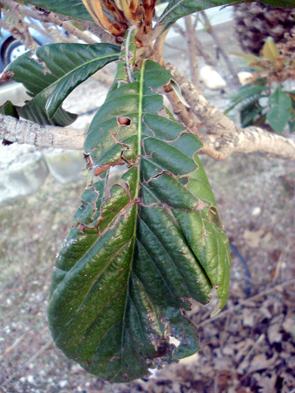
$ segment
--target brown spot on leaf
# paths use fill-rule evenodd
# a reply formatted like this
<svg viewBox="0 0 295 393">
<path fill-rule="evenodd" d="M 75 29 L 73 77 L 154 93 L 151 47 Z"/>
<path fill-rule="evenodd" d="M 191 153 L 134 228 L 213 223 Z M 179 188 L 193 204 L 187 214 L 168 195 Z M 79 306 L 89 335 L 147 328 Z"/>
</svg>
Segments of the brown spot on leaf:
<svg viewBox="0 0 295 393">
<path fill-rule="evenodd" d="M 117 161 L 105 164 L 101 166 L 94 169 L 94 176 L 99 176 L 99 175 L 107 170 L 111 167 L 118 165 L 124 165 L 125 163 L 123 159 L 121 158 L 117 160 Z"/>
</svg>

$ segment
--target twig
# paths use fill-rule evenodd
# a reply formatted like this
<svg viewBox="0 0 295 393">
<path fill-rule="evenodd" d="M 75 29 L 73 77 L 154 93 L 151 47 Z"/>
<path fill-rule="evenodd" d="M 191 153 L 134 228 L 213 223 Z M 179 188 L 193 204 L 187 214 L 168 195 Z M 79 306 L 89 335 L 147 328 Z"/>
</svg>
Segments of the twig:
<svg viewBox="0 0 295 393">
<path fill-rule="evenodd" d="M 236 84 L 240 85 L 240 83 L 238 79 L 237 74 L 233 65 L 222 44 L 211 25 L 209 20 L 205 12 L 201 10 L 201 14 L 204 20 L 205 26 L 206 31 L 210 34 L 216 43 L 219 50 L 222 55 L 227 66 L 235 83 Z"/>
<path fill-rule="evenodd" d="M 197 57 L 194 37 L 195 39 L 195 30 L 194 30 L 190 15 L 189 15 L 185 17 L 186 33 L 186 37 L 188 49 L 189 64 L 190 68 L 191 79 L 193 83 L 197 89 L 201 89 L 199 78 L 198 68 Z"/>
<path fill-rule="evenodd" d="M 25 367 L 32 362 L 42 353 L 53 343 L 53 340 L 51 339 L 38 351 L 37 351 L 35 355 L 34 355 L 27 361 L 17 370 L 4 381 L 0 386 L 0 388 L 5 385 L 12 379 Z"/>
<path fill-rule="evenodd" d="M 194 31 L 196 29 L 198 21 L 199 21 L 199 13 L 198 12 L 193 16 L 195 16 L 195 20 L 193 25 Z"/>
<path fill-rule="evenodd" d="M 107 43 L 118 44 L 116 41 L 116 38 L 103 29 L 94 22 L 87 21 L 78 19 L 78 22 L 82 24 L 85 28 L 87 30 L 96 36 L 101 40 L 101 42 Z M 62 21 L 62 17 L 60 14 L 59 17 Z"/>
<path fill-rule="evenodd" d="M 23 23 L 21 24 L 19 23 L 18 27 L 12 25 L 8 23 L 4 20 L 0 19 L 0 27 L 10 32 L 13 37 L 14 38 L 19 41 L 23 44 L 29 49 L 33 51 L 35 51 L 38 47 L 39 46 L 35 40 L 33 40 L 28 31 L 28 27 Z"/>
<path fill-rule="evenodd" d="M 192 114 L 183 104 L 180 100 L 170 84 L 165 86 L 164 85 L 163 89 L 167 97 L 171 104 L 173 111 L 178 117 L 193 133 L 199 137 L 201 136 L 200 132 L 194 123 L 192 116 Z"/>
<path fill-rule="evenodd" d="M 289 248 L 290 246 L 288 245 L 287 249 L 281 253 L 277 264 L 276 266 L 275 273 L 273 279 L 272 284 L 276 284 L 275 283 L 279 275 L 280 270 L 283 259 L 286 255 L 287 252 L 288 254 Z"/>
<path fill-rule="evenodd" d="M 73 35 L 87 43 L 92 44 L 96 42 L 86 34 L 67 21 L 62 21 L 57 14 L 55 14 L 52 12 L 43 12 L 36 8 L 28 8 L 12 0 L 4 0 L 0 3 L 7 5 L 14 12 L 18 13 L 23 14 L 28 17 L 36 19 L 43 23 L 52 23 L 65 29 L 68 33 Z M 25 45 L 30 49 L 28 45 Z M 20 17 L 21 21 L 23 19 Z"/>
<path fill-rule="evenodd" d="M 165 42 L 166 37 L 169 31 L 169 29 L 166 29 L 163 33 L 158 36 L 155 42 L 153 50 L 154 52 L 153 56 L 154 60 L 160 64 L 162 66 L 164 66 L 163 55 L 164 48 Z"/>
<path fill-rule="evenodd" d="M 164 45 L 168 47 L 182 52 L 187 53 L 187 49 L 185 49 L 185 48 L 174 45 L 168 44 L 170 43 L 165 42 Z"/>
<path fill-rule="evenodd" d="M 199 55 L 203 57 L 206 63 L 207 64 L 212 66 L 214 65 L 214 61 L 212 61 L 211 57 L 207 54 L 203 48 L 201 43 L 198 39 L 196 35 L 195 36 L 194 43 L 196 48 Z M 173 25 L 173 29 L 179 33 L 184 39 L 186 38 L 186 34 L 184 29 L 176 23 Z"/>
<path fill-rule="evenodd" d="M 4 358 L 6 356 L 14 349 L 18 346 L 21 341 L 31 332 L 29 331 L 28 331 L 23 334 L 8 348 L 4 351 L 3 355 L 0 356 L 0 360 L 1 362 Z"/>
<path fill-rule="evenodd" d="M 210 319 L 205 320 L 198 324 L 198 328 L 199 328 L 211 323 L 211 322 L 224 317 L 228 314 L 234 312 L 250 301 L 253 301 L 258 299 L 263 296 L 267 295 L 272 292 L 277 290 L 279 291 L 283 288 L 289 285 L 295 284 L 295 279 L 292 279 L 268 289 L 265 290 L 253 296 L 246 299 L 240 301 L 239 303 L 232 307 L 220 313 L 214 317 Z"/>
</svg>

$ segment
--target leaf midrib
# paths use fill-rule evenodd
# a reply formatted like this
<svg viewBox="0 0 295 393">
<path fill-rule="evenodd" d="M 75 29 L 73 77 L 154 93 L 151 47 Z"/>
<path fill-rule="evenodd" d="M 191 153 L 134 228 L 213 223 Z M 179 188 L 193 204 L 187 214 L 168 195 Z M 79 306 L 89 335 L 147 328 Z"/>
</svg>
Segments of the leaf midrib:
<svg viewBox="0 0 295 393">
<path fill-rule="evenodd" d="M 138 97 L 139 97 L 138 104 L 139 108 L 138 109 L 138 131 L 137 138 L 138 136 L 137 151 L 137 160 L 141 155 L 141 147 L 142 125 L 142 121 L 143 107 L 142 109 L 143 101 L 143 89 L 144 73 L 146 61 L 143 61 L 140 72 L 139 88 L 139 92 Z M 130 280 L 134 259 L 132 259 L 132 260 L 127 281 L 127 289 L 125 301 L 124 310 L 122 321 L 121 347 L 121 363 L 122 365 L 123 357 L 124 345 L 125 325 L 127 308 L 128 300 L 130 296 L 129 294 L 130 288 Z M 138 204 L 136 204 L 135 209 L 135 222 L 133 236 L 133 251 L 135 247 L 137 227 L 138 217 Z M 135 202 L 138 198 L 139 193 L 140 175 L 140 164 L 138 164 L 137 169 L 136 188 L 134 198 Z M 132 257 L 134 258 L 134 252 Z"/>
</svg>

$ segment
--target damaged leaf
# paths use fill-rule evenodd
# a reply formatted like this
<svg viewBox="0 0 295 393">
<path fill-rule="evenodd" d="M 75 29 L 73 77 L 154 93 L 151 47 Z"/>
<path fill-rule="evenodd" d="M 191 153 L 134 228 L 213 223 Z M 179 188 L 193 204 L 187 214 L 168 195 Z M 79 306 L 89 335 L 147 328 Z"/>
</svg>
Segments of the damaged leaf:
<svg viewBox="0 0 295 393">
<path fill-rule="evenodd" d="M 75 360 L 90 373 L 113 382 L 126 382 L 148 375 L 148 369 L 164 365 L 196 353 L 199 349 L 196 328 L 184 314 L 184 310 L 190 310 L 190 298 L 204 304 L 209 301 L 212 287 L 216 287 L 220 303 L 219 310 L 225 305 L 228 293 L 230 258 L 228 241 L 224 233 L 214 197 L 205 173 L 196 152 L 203 146 L 198 138 L 174 119 L 163 105 L 163 98 L 156 91 L 171 80 L 171 74 L 152 60 L 142 61 L 141 68 L 132 72 L 132 82 L 118 84 L 108 96 L 103 106 L 97 112 L 88 130 L 84 146 L 88 170 L 102 175 L 89 184 L 82 197 L 82 203 L 74 218 L 74 224 L 57 257 L 53 274 L 48 312 L 49 325 L 56 345 L 69 357 Z M 123 162 L 127 165 L 118 184 L 111 185 L 109 172 L 100 170 Z M 176 348 L 169 340 L 171 335 L 181 343 Z"/>
<path fill-rule="evenodd" d="M 24 0 L 25 4 L 30 4 L 44 9 L 59 13 L 60 14 L 69 16 L 73 18 L 91 21 L 93 21 L 83 4 L 82 0 L 71 0 L 69 3 L 69 0 Z"/>
<path fill-rule="evenodd" d="M 16 107 L 18 114 L 22 117 L 37 123 L 64 126 L 71 124 L 78 116 L 61 109 L 61 104 L 70 93 L 81 83 L 107 64 L 119 58 L 120 47 L 110 44 L 96 44 L 92 45 L 80 44 L 64 44 L 52 44 L 39 47 L 36 52 L 38 59 L 43 62 L 43 65 L 31 56 L 29 51 L 19 57 L 6 68 L 5 72 L 13 72 L 12 80 L 22 83 L 28 90 L 30 94 L 33 98 L 22 107 Z"/>
</svg>

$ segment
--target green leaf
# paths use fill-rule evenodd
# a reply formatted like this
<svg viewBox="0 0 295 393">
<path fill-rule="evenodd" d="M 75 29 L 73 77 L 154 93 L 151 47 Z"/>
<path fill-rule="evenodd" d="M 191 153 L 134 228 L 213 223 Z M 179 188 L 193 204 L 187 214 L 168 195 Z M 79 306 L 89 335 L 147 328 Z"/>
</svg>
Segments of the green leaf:
<svg viewBox="0 0 295 393">
<path fill-rule="evenodd" d="M 25 4 L 30 4 L 44 9 L 59 13 L 60 14 L 69 16 L 75 19 L 80 19 L 90 21 L 92 21 L 92 19 L 85 7 L 82 0 L 25 0 Z"/>
<path fill-rule="evenodd" d="M 279 87 L 269 98 L 269 104 L 271 107 L 266 116 L 268 122 L 271 127 L 277 132 L 281 134 L 283 131 L 291 115 L 291 110 L 292 104 L 291 99 L 288 92 L 282 91 Z"/>
<path fill-rule="evenodd" d="M 21 83 L 27 88 L 33 97 L 25 106 L 16 108 L 20 116 L 40 124 L 48 124 L 64 126 L 71 124 L 77 116 L 65 111 L 61 108 L 61 104 L 74 88 L 84 81 L 101 68 L 110 62 L 118 59 L 119 53 L 119 47 L 111 44 L 96 44 L 92 45 L 80 44 L 50 44 L 38 48 L 36 54 L 46 65 L 46 71 L 41 64 L 31 57 L 30 53 L 26 53 L 18 58 L 6 68 L 6 71 L 11 71 L 15 74 L 11 79 Z"/>
<path fill-rule="evenodd" d="M 242 127 L 247 127 L 251 125 L 256 124 L 256 121 L 261 119 L 263 109 L 259 106 L 258 99 L 254 99 L 256 100 L 252 101 L 246 105 L 241 108 L 240 113 L 241 123 Z"/>
<path fill-rule="evenodd" d="M 194 13 L 200 11 L 219 6 L 224 6 L 232 4 L 237 4 L 243 1 L 234 0 L 170 0 L 167 6 L 163 12 L 159 19 L 158 24 L 167 24 L 175 21 L 183 17 Z M 292 8 L 295 7 L 295 0 L 266 0 L 262 2 L 272 6 Z"/>
<path fill-rule="evenodd" d="M 238 2 L 235 0 L 226 0 L 228 1 L 220 0 L 171 0 L 163 12 L 158 21 L 158 24 L 166 24 L 174 22 L 180 18 L 194 13 L 200 11 L 208 9 L 213 7 L 225 5 Z"/>
<path fill-rule="evenodd" d="M 235 51 L 231 51 L 230 53 L 240 57 L 244 59 L 249 63 L 261 61 L 261 58 L 257 56 L 250 54 L 245 53 L 243 52 Z"/>
<path fill-rule="evenodd" d="M 15 107 L 10 101 L 6 101 L 0 108 L 0 113 L 4 115 L 11 116 L 17 118 L 19 117 L 17 111 Z"/>
<path fill-rule="evenodd" d="M 288 125 L 289 125 L 290 132 L 295 132 L 295 96 L 294 92 L 289 92 L 289 95 L 291 99 L 291 112 L 290 117 L 288 121 Z"/>
<path fill-rule="evenodd" d="M 291 133 L 295 132 L 295 114 L 293 114 L 293 116 L 291 120 L 290 119 L 288 123 L 289 127 Z"/>
<path fill-rule="evenodd" d="M 104 179 L 94 176 L 94 183 L 89 185 L 82 197 L 82 204 L 75 216 L 73 226 L 58 255 L 53 273 L 48 314 L 49 325 L 56 344 L 67 356 L 74 359 L 89 372 L 112 382 L 130 381 L 148 374 L 148 368 L 172 362 L 191 355 L 199 350 L 196 329 L 185 316 L 183 310 L 189 310 L 191 298 L 204 304 L 209 301 L 212 287 L 216 287 L 219 300 L 218 311 L 225 305 L 228 293 L 230 257 L 228 240 L 224 234 L 213 194 L 197 154 L 202 145 L 198 138 L 181 124 L 175 121 L 163 106 L 163 99 L 156 91 L 171 80 L 171 75 L 156 63 L 149 60 L 142 62 L 141 68 L 133 73 L 133 82 L 122 84 L 108 95 L 104 104 L 97 112 L 88 130 L 84 146 L 89 170 L 97 174 L 107 167 L 127 162 L 126 168 L 117 184 L 112 185 L 108 174 Z M 177 348 L 168 342 L 171 335 L 181 342 Z"/>
<path fill-rule="evenodd" d="M 64 44 L 47 45 L 37 50 L 37 55 L 58 78 L 53 90 L 46 104 L 46 109 L 50 118 L 52 118 L 64 100 L 79 84 L 83 82 L 96 72 L 107 64 L 118 59 L 120 51 L 120 47 L 112 44 L 99 44 L 89 45 L 73 44 L 65 46 Z"/>
<path fill-rule="evenodd" d="M 226 109 L 225 114 L 229 112 L 234 108 L 240 103 L 244 101 L 247 101 L 247 103 L 252 102 L 261 96 L 261 93 L 269 89 L 269 87 L 264 85 L 265 84 L 258 84 L 256 85 L 248 84 L 244 86 L 243 86 L 234 94 L 230 96 L 231 102 L 232 100 L 232 105 Z"/>
</svg>

